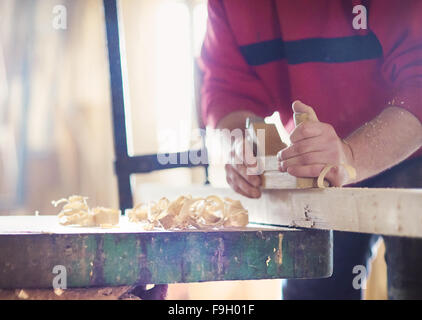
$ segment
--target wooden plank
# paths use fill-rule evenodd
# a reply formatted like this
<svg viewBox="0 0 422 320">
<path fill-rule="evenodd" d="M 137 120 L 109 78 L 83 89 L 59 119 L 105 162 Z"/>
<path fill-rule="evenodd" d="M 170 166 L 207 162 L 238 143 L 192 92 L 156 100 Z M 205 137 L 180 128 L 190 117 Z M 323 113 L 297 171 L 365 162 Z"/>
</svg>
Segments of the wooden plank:
<svg viewBox="0 0 422 320">
<path fill-rule="evenodd" d="M 317 179 L 308 179 L 298 178 L 291 175 L 286 172 L 274 171 L 265 171 L 261 177 L 262 179 L 262 189 L 300 189 L 313 188 L 317 188 Z M 328 182 L 324 181 L 325 186 L 328 186 Z"/>
<path fill-rule="evenodd" d="M 321 229 L 403 236 L 416 237 L 422 237 L 422 190 L 416 189 L 380 189 L 358 188 L 327 188 L 321 189 L 271 190 L 264 190 L 262 199 L 256 203 L 248 202 L 248 207 L 251 221 L 279 225 Z"/>
<path fill-rule="evenodd" d="M 54 275 L 52 271 L 54 266 L 59 265 L 65 266 L 67 273 L 67 288 L 120 286 L 140 284 L 160 284 L 228 280 L 297 278 L 314 278 L 330 276 L 332 271 L 332 232 L 312 230 L 308 232 L 295 229 L 260 227 L 224 230 L 198 231 L 143 231 L 135 224 L 129 223 L 124 217 L 119 228 L 106 229 L 98 228 L 71 228 L 58 226 L 56 216 L 44 217 L 25 216 L 27 217 L 0 217 L 0 288 L 51 288 Z"/>
<path fill-rule="evenodd" d="M 260 168 L 261 168 L 265 171 L 278 171 L 278 163 L 277 156 L 261 156 L 256 158 L 259 164 Z"/>
<path fill-rule="evenodd" d="M 296 189 L 313 188 L 317 188 L 317 179 L 306 178 L 298 178 L 291 175 L 285 172 L 280 172 L 278 169 L 278 163 L 277 156 L 268 156 L 264 157 L 258 157 L 258 162 L 262 169 L 263 168 L 264 172 L 261 176 L 262 180 L 262 189 Z M 329 185 L 328 181 L 324 180 L 324 186 L 328 187 Z"/>
<path fill-rule="evenodd" d="M 416 189 L 332 188 L 321 189 L 263 190 L 261 199 L 251 199 L 241 196 L 230 189 L 196 186 L 180 189 L 165 188 L 152 185 L 145 185 L 138 188 L 138 192 L 145 200 L 154 199 L 160 196 L 168 196 L 173 199 L 178 195 L 188 192 L 194 196 L 202 196 L 212 194 L 229 197 L 240 200 L 249 213 L 250 221 L 285 226 L 295 226 L 299 227 L 392 235 L 416 237 L 422 237 L 422 189 Z"/>
</svg>

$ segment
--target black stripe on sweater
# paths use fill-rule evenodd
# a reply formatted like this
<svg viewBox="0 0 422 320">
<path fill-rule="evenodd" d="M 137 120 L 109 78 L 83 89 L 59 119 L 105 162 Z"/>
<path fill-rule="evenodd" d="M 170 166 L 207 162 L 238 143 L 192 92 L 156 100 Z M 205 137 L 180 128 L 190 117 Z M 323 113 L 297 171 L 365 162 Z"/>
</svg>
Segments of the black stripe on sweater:
<svg viewBox="0 0 422 320">
<path fill-rule="evenodd" d="M 284 59 L 287 59 L 288 64 L 294 65 L 309 62 L 338 63 L 374 59 L 378 58 L 382 56 L 382 46 L 373 32 L 363 36 L 358 35 L 354 36 L 335 38 L 314 38 L 292 41 L 284 41 L 281 39 L 277 39 L 241 46 L 240 50 L 249 65 L 257 66 Z"/>
</svg>

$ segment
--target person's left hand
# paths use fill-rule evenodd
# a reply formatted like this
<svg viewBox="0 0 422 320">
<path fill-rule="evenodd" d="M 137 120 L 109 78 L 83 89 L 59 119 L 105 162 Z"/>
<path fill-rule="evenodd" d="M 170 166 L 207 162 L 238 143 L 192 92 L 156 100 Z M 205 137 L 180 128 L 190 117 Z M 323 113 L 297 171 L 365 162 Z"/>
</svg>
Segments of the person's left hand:
<svg viewBox="0 0 422 320">
<path fill-rule="evenodd" d="M 347 170 L 340 164 L 345 164 L 353 166 L 353 154 L 349 145 L 339 138 L 331 124 L 309 120 L 298 125 L 290 135 L 291 145 L 278 153 L 279 166 L 279 170 L 290 174 L 297 177 L 306 177 L 313 178 L 318 177 L 323 169 L 327 164 L 332 165 L 338 165 L 329 171 L 325 177 L 331 185 L 339 187 L 351 182 Z M 294 113 L 306 113 L 315 115 L 313 109 L 299 101 L 295 101 L 292 106 Z"/>
</svg>

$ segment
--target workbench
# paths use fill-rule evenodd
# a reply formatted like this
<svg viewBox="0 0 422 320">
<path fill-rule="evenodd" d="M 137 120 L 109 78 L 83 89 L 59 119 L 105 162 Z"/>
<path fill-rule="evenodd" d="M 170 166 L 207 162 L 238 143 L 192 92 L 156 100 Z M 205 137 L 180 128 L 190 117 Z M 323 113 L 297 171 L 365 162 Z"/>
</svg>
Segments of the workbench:
<svg viewBox="0 0 422 320">
<path fill-rule="evenodd" d="M 20 288 L 52 288 L 54 266 L 61 265 L 67 269 L 67 288 L 109 287 L 127 285 L 180 283 L 229 280 L 300 278 L 312 278 L 329 277 L 332 272 L 332 233 L 328 231 L 313 230 L 307 231 L 295 229 L 254 226 L 239 229 L 172 231 L 142 231 L 137 224 L 128 222 L 127 217 L 122 217 L 118 228 L 85 228 L 59 226 L 57 216 L 1 216 L 0 221 L 0 288 L 15 289 Z"/>
</svg>

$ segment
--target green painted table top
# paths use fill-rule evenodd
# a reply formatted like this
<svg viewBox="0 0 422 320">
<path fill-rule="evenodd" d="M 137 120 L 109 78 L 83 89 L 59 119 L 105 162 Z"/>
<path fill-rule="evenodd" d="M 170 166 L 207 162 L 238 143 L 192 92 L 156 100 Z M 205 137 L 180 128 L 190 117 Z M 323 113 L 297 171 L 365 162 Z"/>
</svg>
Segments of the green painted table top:
<svg viewBox="0 0 422 320">
<path fill-rule="evenodd" d="M 67 227 L 59 226 L 56 216 L 1 216 L 0 221 L 0 288 L 51 288 L 55 274 L 53 268 L 59 265 L 66 268 L 67 288 L 148 284 L 161 284 L 229 280 L 298 278 L 318 278 L 330 276 L 332 271 L 332 231 L 306 230 L 252 226 L 242 229 L 171 231 L 142 231 L 138 224 L 130 223 L 123 216 L 119 227 L 108 229 Z"/>
</svg>

